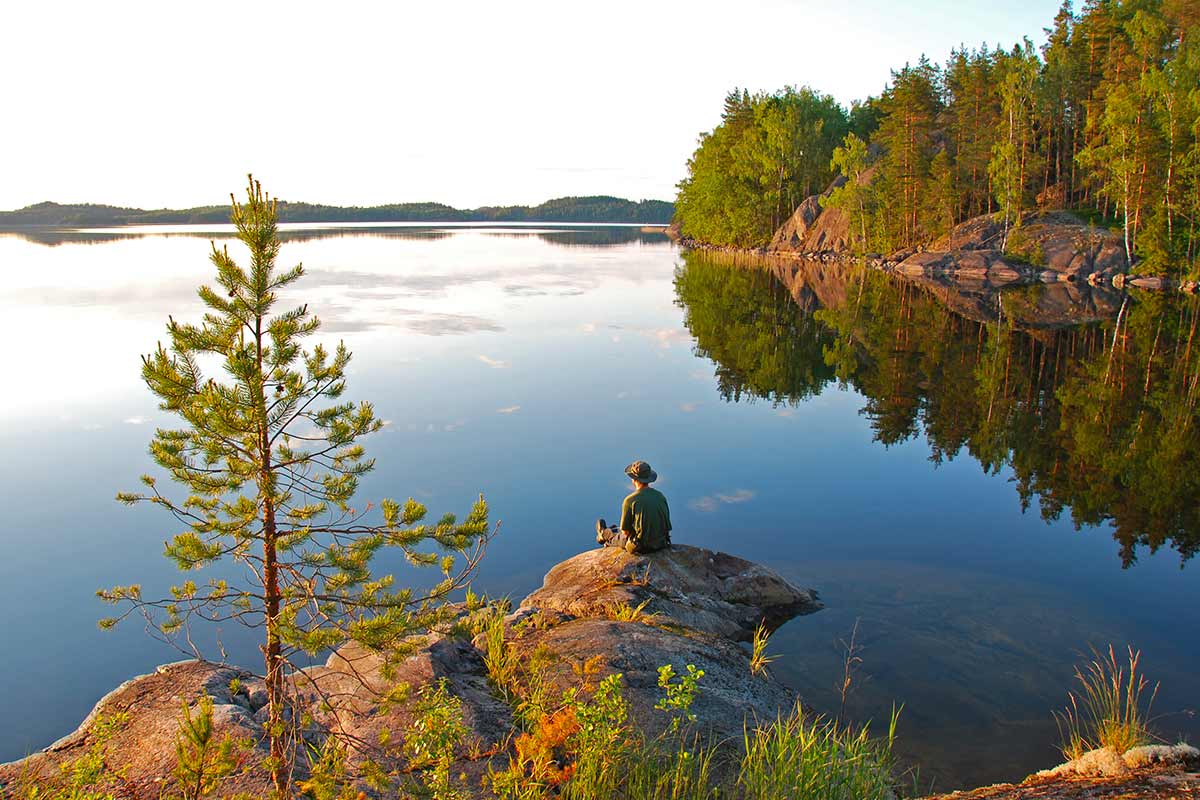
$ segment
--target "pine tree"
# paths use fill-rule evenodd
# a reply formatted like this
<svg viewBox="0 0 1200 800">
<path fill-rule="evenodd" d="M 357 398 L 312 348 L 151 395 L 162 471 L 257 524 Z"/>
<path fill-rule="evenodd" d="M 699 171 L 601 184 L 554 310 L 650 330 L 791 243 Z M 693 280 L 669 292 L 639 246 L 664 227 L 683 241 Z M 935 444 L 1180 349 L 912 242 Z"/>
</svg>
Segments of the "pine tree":
<svg viewBox="0 0 1200 800">
<path fill-rule="evenodd" d="M 220 741 L 215 740 L 213 717 L 214 702 L 210 696 L 204 694 L 193 709 L 186 700 L 182 701 L 179 728 L 176 734 L 176 763 L 174 775 L 181 800 L 200 800 L 212 793 L 223 779 L 233 774 L 240 763 L 236 752 L 238 745 L 228 734 Z"/>
<path fill-rule="evenodd" d="M 100 621 L 106 629 L 139 610 L 159 633 L 172 638 L 195 620 L 236 621 L 262 630 L 268 706 L 269 765 L 277 794 L 287 796 L 302 715 L 294 696 L 305 676 L 291 662 L 300 653 L 313 655 L 351 641 L 381 655 L 385 669 L 412 651 L 415 636 L 447 623 L 453 614 L 446 601 L 472 576 L 489 536 L 488 513 L 482 496 L 461 524 L 448 514 L 434 525 L 421 525 L 427 509 L 415 501 L 382 500 L 378 511 L 351 507 L 359 478 L 373 467 L 358 439 L 382 428 L 370 403 L 342 402 L 351 354 L 341 342 L 331 354 L 320 343 L 305 351 L 301 341 L 318 331 L 319 321 L 303 306 L 276 313 L 279 293 L 303 277 L 302 266 L 279 272 L 275 263 L 280 249 L 276 205 L 251 177 L 245 204 L 233 202 L 232 221 L 251 258 L 247 269 L 238 265 L 226 248 L 211 248 L 217 286 L 200 286 L 199 295 L 208 310 L 199 324 L 167 322 L 168 345 L 143 358 L 142 376 L 165 410 L 181 419 L 182 428 L 157 430 L 149 448 L 153 460 L 188 492 L 181 500 L 167 496 L 152 476 L 143 476 L 144 491 L 117 496 L 124 504 L 147 502 L 165 509 L 186 527 L 166 544 L 165 555 L 184 572 L 231 560 L 246 584 L 213 578 L 204 588 L 189 579 L 173 589 L 169 598 L 146 599 L 137 584 L 100 591 L 100 597 L 123 608 L 120 616 Z M 389 547 L 401 550 L 412 564 L 439 566 L 442 578 L 423 592 L 395 587 L 392 575 L 373 576 L 371 559 Z M 204 374 L 214 364 L 223 381 Z"/>
<path fill-rule="evenodd" d="M 886 151 L 881 165 L 882 195 L 891 206 L 884 211 L 895 227 L 891 237 L 900 247 L 919 243 L 922 232 L 920 210 L 925 203 L 930 163 L 933 153 L 937 117 L 942 108 L 940 71 L 923 56 L 915 67 L 908 65 L 893 74 L 893 82 L 879 103 L 884 113 L 876 138 Z"/>
<path fill-rule="evenodd" d="M 1033 106 L 1039 63 L 1030 41 L 1026 39 L 1023 47 L 1016 47 L 1006 61 L 1001 91 L 1004 138 L 995 144 L 989 169 L 999 209 L 998 214 L 1004 222 L 1002 249 L 1006 249 L 1010 227 L 1020 227 L 1025 201 L 1027 163 L 1033 143 Z"/>
<path fill-rule="evenodd" d="M 948 134 L 953 147 L 956 182 L 966 216 L 973 216 L 990 211 L 992 200 L 988 172 L 988 166 L 999 125 L 999 93 L 994 80 L 995 67 L 993 55 L 985 45 L 978 51 L 954 51 L 944 73 L 948 98 Z"/>
<path fill-rule="evenodd" d="M 1044 29 L 1048 39 L 1042 51 L 1044 64 L 1042 86 L 1042 110 L 1048 142 L 1046 149 L 1046 171 L 1042 187 L 1047 190 L 1053 182 L 1062 183 L 1064 200 L 1074 197 L 1074 163 L 1079 125 L 1083 112 L 1079 94 L 1081 83 L 1076 48 L 1072 47 L 1078 21 L 1072 11 L 1070 0 L 1064 0 L 1055 18 L 1053 28 Z"/>
<path fill-rule="evenodd" d="M 947 150 L 943 148 L 937 152 L 930 164 L 929 190 L 927 196 L 927 204 L 923 214 L 927 231 L 932 236 L 938 236 L 951 231 L 955 224 L 957 211 L 960 203 L 955 180 L 954 170 Z"/>
</svg>

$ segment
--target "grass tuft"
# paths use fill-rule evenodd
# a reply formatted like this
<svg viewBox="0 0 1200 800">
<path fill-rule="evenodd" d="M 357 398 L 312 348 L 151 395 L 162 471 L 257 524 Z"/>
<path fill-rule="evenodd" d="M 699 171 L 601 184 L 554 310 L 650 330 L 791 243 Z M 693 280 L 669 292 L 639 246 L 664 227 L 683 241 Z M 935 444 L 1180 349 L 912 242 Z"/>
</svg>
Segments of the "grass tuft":
<svg viewBox="0 0 1200 800">
<path fill-rule="evenodd" d="M 605 614 L 610 620 L 621 622 L 652 622 L 657 615 L 643 613 L 650 602 L 649 598 L 636 606 L 632 606 L 628 603 L 611 603 L 604 607 Z"/>
<path fill-rule="evenodd" d="M 886 739 L 872 739 L 866 726 L 856 731 L 821 717 L 806 719 L 798 706 L 788 717 L 778 719 L 772 724 L 744 734 L 745 753 L 738 778 L 739 797 L 748 800 L 774 800 L 778 798 L 821 798 L 825 800 L 884 800 L 894 797 L 894 787 L 892 750 L 900 709 L 893 709 Z"/>
<path fill-rule="evenodd" d="M 770 634 L 769 634 L 764 624 L 760 622 L 753 635 L 749 667 L 752 674 L 768 676 L 767 666 L 777 658 L 766 655 L 766 648 Z"/>
<path fill-rule="evenodd" d="M 519 660 L 508 641 L 504 618 L 501 613 L 496 612 L 488 620 L 483 629 L 485 643 L 483 658 L 490 682 L 505 703 L 511 705 L 519 699 Z"/>
<path fill-rule="evenodd" d="M 1105 653 L 1093 650 L 1093 659 L 1082 667 L 1076 667 L 1075 674 L 1080 688 L 1069 693 L 1069 702 L 1063 711 L 1054 714 L 1060 732 L 1062 753 L 1069 761 L 1078 758 L 1090 750 L 1107 747 L 1122 755 L 1131 748 L 1150 743 L 1153 739 L 1148 726 L 1152 706 L 1159 689 L 1158 682 L 1152 687 L 1141 671 L 1140 662 L 1141 653 L 1128 646 L 1126 659 L 1119 660 L 1111 644 Z"/>
</svg>

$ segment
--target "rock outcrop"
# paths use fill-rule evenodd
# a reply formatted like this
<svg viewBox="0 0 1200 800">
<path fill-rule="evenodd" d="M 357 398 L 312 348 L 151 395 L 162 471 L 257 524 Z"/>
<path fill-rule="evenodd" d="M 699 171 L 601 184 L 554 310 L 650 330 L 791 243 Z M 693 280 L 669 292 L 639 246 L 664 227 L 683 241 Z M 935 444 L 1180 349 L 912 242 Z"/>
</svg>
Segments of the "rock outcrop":
<svg viewBox="0 0 1200 800">
<path fill-rule="evenodd" d="M 847 178 L 839 175 L 822 194 L 806 198 L 787 221 L 776 232 L 767 250 L 774 253 L 846 253 L 850 244 L 849 216 L 839 209 L 822 207 L 822 201 L 836 189 L 845 184 Z M 873 166 L 859 176 L 858 184 L 869 184 L 876 173 Z"/>
<path fill-rule="evenodd" d="M 1068 211 L 1047 211 L 1029 215 L 1020 227 L 1009 230 L 1006 252 L 1002 250 L 1004 226 L 991 215 L 983 215 L 965 221 L 918 253 L 902 261 L 899 268 L 915 265 L 928 269 L 961 269 L 1006 267 L 1012 269 L 1031 267 L 1065 275 L 1089 275 L 1095 272 L 1114 274 L 1124 271 L 1128 266 L 1122 238 L 1110 231 L 1088 225 Z"/>
<path fill-rule="evenodd" d="M 255 704 L 264 701 L 254 676 L 244 670 L 198 661 L 187 661 L 160 666 L 152 673 L 129 680 L 102 698 L 77 730 L 41 751 L 13 764 L 0 765 L 0 796 L 5 796 L 4 787 L 17 782 L 52 783 L 62 779 L 62 767 L 86 755 L 98 741 L 101 721 L 121 720 L 104 747 L 106 768 L 120 779 L 109 779 L 103 787 L 119 798 L 158 798 L 166 792 L 176 761 L 175 744 L 182 702 L 193 703 L 205 693 L 214 700 L 214 735 L 219 742 L 224 736 L 256 743 L 238 753 L 246 773 L 237 779 L 237 790 L 264 797 L 270 790 L 269 776 L 263 764 L 268 754 L 261 742 L 262 724 L 255 717 Z M 235 679 L 242 684 L 236 694 L 230 691 Z"/>
<path fill-rule="evenodd" d="M 601 548 L 585 552 L 555 566 L 545 577 L 544 585 L 524 599 L 518 613 L 547 609 L 577 617 L 603 617 L 612 606 L 645 604 L 644 613 L 661 617 L 676 625 L 713 636 L 738 641 L 749 641 L 761 621 L 770 631 L 795 616 L 814 612 L 823 607 L 813 591 L 796 588 L 770 569 L 727 554 L 685 545 L 678 545 L 650 555 L 631 555 L 617 548 Z"/>
<path fill-rule="evenodd" d="M 1200 766 L 1200 750 L 1185 744 L 1173 746 L 1151 746 L 1134 748 L 1121 755 L 1107 748 L 1093 750 L 1074 760 L 1031 776 L 1019 784 L 1000 784 L 976 789 L 926 797 L 921 800 L 1033 800 L 1037 798 L 1060 800 L 1177 800 L 1200 797 L 1200 774 L 1194 773 Z"/>
<path fill-rule="evenodd" d="M 631 555 L 616 549 L 589 550 L 551 569 L 540 587 L 505 619 L 506 638 L 516 657 L 526 662 L 537 653 L 540 679 L 555 691 L 579 686 L 581 664 L 595 679 L 620 672 L 631 720 L 653 736 L 669 723 L 669 716 L 658 709 L 658 668 L 669 663 L 681 674 L 689 663 L 705 671 L 694 706 L 698 728 L 723 739 L 741 736 L 744 721 L 767 720 L 789 711 L 797 699 L 792 691 L 767 675 L 751 675 L 746 649 L 736 642 L 748 640 L 761 622 L 771 630 L 796 615 L 821 609 L 814 591 L 797 588 L 765 567 L 722 553 L 681 545 L 651 555 Z M 333 731 L 352 743 L 350 766 L 370 757 L 388 768 L 404 768 L 398 745 L 417 716 L 412 702 L 380 703 L 381 689 L 406 683 L 413 692 L 444 679 L 447 690 L 460 700 L 467 733 L 453 770 L 478 797 L 488 797 L 479 779 L 492 767 L 505 769 L 514 732 L 514 714 L 488 678 L 485 637 L 433 635 L 383 680 L 380 655 L 350 645 L 331 655 L 325 665 L 307 670 L 296 678 L 296 689 L 308 706 L 300 733 L 316 746 Z M 79 729 L 42 752 L 0 768 L 0 793 L 15 782 L 59 779 L 62 767 L 84 755 L 97 740 L 98 720 L 123 716 L 104 752 L 114 797 L 151 800 L 170 788 L 181 705 L 207 695 L 214 700 L 214 728 L 218 741 L 227 734 L 246 743 L 237 751 L 246 769 L 222 782 L 220 793 L 246 792 L 266 797 L 270 787 L 263 763 L 268 754 L 262 736 L 265 696 L 260 682 L 247 671 L 195 660 L 168 665 L 124 684 L 101 700 Z"/>
</svg>

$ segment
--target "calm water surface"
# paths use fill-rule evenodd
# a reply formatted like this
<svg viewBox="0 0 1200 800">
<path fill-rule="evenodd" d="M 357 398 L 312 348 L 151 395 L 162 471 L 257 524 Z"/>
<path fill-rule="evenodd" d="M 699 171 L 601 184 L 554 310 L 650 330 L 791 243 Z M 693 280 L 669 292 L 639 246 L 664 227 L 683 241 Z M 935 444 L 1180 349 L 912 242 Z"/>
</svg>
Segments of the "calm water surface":
<svg viewBox="0 0 1200 800">
<path fill-rule="evenodd" d="M 1197 455 L 1183 334 L 1197 309 L 1152 298 L 1137 300 L 1113 357 L 1113 316 L 1123 298 L 1061 296 L 1041 290 L 964 295 L 821 267 L 756 270 L 679 252 L 663 238 L 623 228 L 303 227 L 288 230 L 280 264 L 303 261 L 308 274 L 295 291 L 324 320 L 323 339 L 344 339 L 354 352 L 349 396 L 373 401 L 387 428 L 366 443 L 379 466 L 363 484 L 362 498 L 414 495 L 437 513 L 465 510 L 481 490 L 503 525 L 476 585 L 491 594 L 524 595 L 552 564 L 590 546 L 594 517 L 615 516 L 626 485 L 621 469 L 636 457 L 653 463 L 672 506 L 677 539 L 761 561 L 820 593 L 828 609 L 785 626 L 772 640 L 776 669 L 817 711 L 838 712 L 844 647 L 857 623 L 858 667 L 844 714 L 857 722 L 885 718 L 893 702 L 902 703 L 901 750 L 919 766 L 922 787 L 1016 778 L 1056 761 L 1053 710 L 1065 702 L 1073 665 L 1090 646 L 1139 646 L 1148 672 L 1163 684 L 1156 707 L 1166 734 L 1200 736 L 1194 717 L 1200 598 L 1195 572 Z M 0 760 L 19 756 L 70 731 L 102 694 L 130 676 L 183 656 L 131 625 L 101 634 L 96 588 L 138 581 L 160 591 L 176 577 L 159 554 L 172 522 L 152 509 L 119 507 L 111 498 L 152 467 L 145 449 L 155 424 L 169 424 L 139 380 L 139 358 L 161 338 L 166 315 L 196 317 L 195 285 L 209 279 L 206 241 L 221 229 L 185 228 L 0 235 L 0 326 L 9 383 L 0 400 L 0 480 L 7 512 L 0 523 L 0 717 Z M 233 661 L 255 666 L 258 650 L 242 630 L 209 631 Z M 1075 321 L 1102 320 L 1072 327 L 1051 324 L 1056 314 Z"/>
</svg>

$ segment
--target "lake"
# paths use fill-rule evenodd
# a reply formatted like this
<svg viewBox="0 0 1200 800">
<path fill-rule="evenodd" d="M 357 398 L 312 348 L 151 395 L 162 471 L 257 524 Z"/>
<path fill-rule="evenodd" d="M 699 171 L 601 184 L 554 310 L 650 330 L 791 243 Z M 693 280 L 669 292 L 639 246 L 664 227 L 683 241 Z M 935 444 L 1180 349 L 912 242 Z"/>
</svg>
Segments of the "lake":
<svg viewBox="0 0 1200 800">
<path fill-rule="evenodd" d="M 673 509 L 674 539 L 760 561 L 819 593 L 828 608 L 788 624 L 772 637 L 773 668 L 816 711 L 883 725 L 893 703 L 902 704 L 899 749 L 923 789 L 1013 779 L 1058 762 L 1053 711 L 1065 705 L 1074 667 L 1095 647 L 1140 647 L 1148 676 L 1163 683 L 1154 708 L 1164 736 L 1197 738 L 1200 589 L 1190 557 L 1197 549 L 1200 458 L 1195 415 L 1200 358 L 1196 301 L 1161 295 L 1106 295 L 1078 287 L 954 287 L 821 264 L 762 264 L 680 251 L 660 235 L 622 226 L 395 225 L 285 226 L 280 266 L 303 262 L 307 273 L 291 293 L 325 322 L 317 339 L 353 350 L 347 398 L 371 400 L 387 426 L 364 443 L 378 466 L 362 483 L 362 500 L 414 496 L 436 515 L 465 511 L 481 491 L 502 526 L 475 585 L 492 596 L 523 597 L 553 564 L 592 545 L 595 517 L 615 518 L 628 485 L 621 469 L 636 458 L 652 463 Z M 177 578 L 160 551 L 176 525 L 152 508 L 124 508 L 112 500 L 154 467 L 145 451 L 155 425 L 173 425 L 140 381 L 140 358 L 164 337 L 165 318 L 197 319 L 196 285 L 210 280 L 208 239 L 227 239 L 229 228 L 180 226 L 0 234 L 0 323 L 9 389 L 0 398 L 0 476 L 7 512 L 0 526 L 0 647 L 0 760 L 16 758 L 69 732 L 109 688 L 184 654 L 152 639 L 134 622 L 100 633 L 97 588 L 139 582 L 153 595 Z M 261 656 L 245 630 L 204 631 L 208 653 L 255 668 Z M 846 701 L 839 692 L 852 636 L 855 662 Z"/>
</svg>

